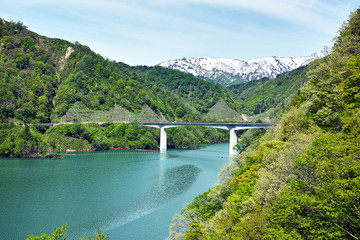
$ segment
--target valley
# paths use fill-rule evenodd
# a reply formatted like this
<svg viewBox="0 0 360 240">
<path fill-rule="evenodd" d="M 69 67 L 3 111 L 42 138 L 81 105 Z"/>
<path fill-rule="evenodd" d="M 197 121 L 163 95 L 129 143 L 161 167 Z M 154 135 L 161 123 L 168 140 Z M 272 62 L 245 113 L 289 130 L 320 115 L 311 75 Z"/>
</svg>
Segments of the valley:
<svg viewBox="0 0 360 240">
<path fill-rule="evenodd" d="M 118 191 L 119 187 L 103 192 L 106 199 L 136 197 L 129 202 L 142 202 L 143 198 L 152 200 L 139 218 L 148 223 L 142 214 L 148 210 L 154 211 L 169 203 L 172 194 L 187 194 L 204 168 L 212 180 L 222 164 L 217 183 L 190 194 L 193 201 L 185 205 L 182 210 L 175 209 L 167 239 L 235 239 L 360 239 L 360 170 L 359 146 L 360 138 L 360 9 L 356 9 L 341 27 L 331 50 L 323 58 L 269 58 L 245 61 L 185 58 L 154 66 L 132 66 L 104 58 L 85 45 L 39 35 L 29 30 L 20 22 L 0 20 L 0 139 L 1 187 L 9 192 L 0 198 L 11 204 L 12 185 L 21 182 L 17 190 L 36 179 L 35 189 L 47 189 L 47 179 L 53 179 L 52 186 L 69 183 L 62 193 L 65 201 L 80 197 L 76 192 L 65 192 L 80 185 L 67 182 L 70 178 L 63 178 L 69 169 L 75 168 L 73 179 L 84 171 L 91 173 L 86 176 L 98 190 L 106 186 L 127 183 L 120 180 L 124 175 L 132 183 L 144 176 L 153 183 L 151 192 L 144 191 L 139 197 L 131 189 L 124 192 Z M 235 150 L 241 153 L 225 160 L 218 146 L 224 148 L 224 144 L 210 146 L 210 151 L 197 156 L 195 150 L 185 157 L 175 154 L 162 155 L 157 151 L 162 135 L 157 130 L 140 124 L 145 121 L 176 123 L 252 123 L 274 125 L 265 129 L 239 130 Z M 193 149 L 215 143 L 223 143 L 229 141 L 229 133 L 225 130 L 194 126 L 168 129 L 167 145 L 171 152 L 177 149 Z M 100 214 L 102 209 L 95 212 L 100 217 L 94 220 L 91 211 L 85 223 L 75 217 L 76 226 L 88 234 L 97 227 L 114 232 L 122 226 L 124 214 L 108 205 L 106 216 Z M 109 149 L 120 155 L 129 150 L 146 155 L 144 162 L 135 156 L 133 162 L 140 162 L 139 171 L 126 170 L 128 156 L 124 158 L 103 156 L 91 158 L 88 165 L 86 157 L 69 162 L 66 153 L 75 151 L 74 155 L 102 154 Z M 225 71 L 224 62 L 243 65 L 246 70 L 253 68 L 258 71 Z M 82 200 L 88 198 L 97 202 L 87 207 L 102 203 L 101 194 L 93 198 L 93 192 L 85 190 Z M 46 128 L 34 128 L 35 123 L 69 123 Z M 65 237 L 67 226 L 54 229 L 60 240 Z M 45 192 L 39 191 L 40 201 L 54 198 Z M 39 179 L 28 173 L 39 170 Z M 135 211 L 128 216 L 136 223 L 137 218 L 131 218 L 139 212 Z M 146 176 L 147 169 L 157 169 L 151 174 Z M 109 239 L 99 231 L 99 239 Z M 135 183 L 136 187 L 144 189 L 142 183 Z M 211 158 L 220 158 L 215 162 L 210 162 Z M 117 170 L 124 167 L 119 176 Z M 39 239 L 32 235 L 29 240 Z M 107 176 L 113 181 L 106 182 Z M 216 166 L 210 169 L 207 164 Z"/>
<path fill-rule="evenodd" d="M 155 146 L 154 141 L 159 141 L 159 134 L 144 128 L 142 132 L 148 132 L 147 138 L 143 139 L 140 128 L 135 127 L 135 134 L 111 135 L 110 130 L 104 131 L 104 127 L 94 125 L 82 126 L 83 130 L 70 129 L 38 130 L 27 124 L 58 122 L 129 122 L 158 121 L 173 122 L 230 122 L 259 121 L 272 122 L 277 120 L 274 111 L 266 112 L 278 104 L 284 104 L 296 94 L 297 85 L 289 80 L 289 85 L 296 85 L 281 98 L 274 98 L 265 104 L 258 99 L 239 97 L 239 90 L 229 89 L 221 85 L 198 78 L 190 74 L 157 66 L 153 67 L 141 66 L 129 66 L 123 63 L 108 60 L 90 50 L 89 47 L 59 39 L 48 38 L 30 31 L 19 22 L 6 22 L 5 20 L 0 23 L 1 31 L 0 72 L 1 80 L 1 99 L 0 103 L 2 131 L 1 156 L 49 156 L 58 151 L 69 148 L 68 144 L 73 145 L 72 150 L 99 150 L 113 148 L 151 148 Z M 205 130 L 200 128 L 186 137 L 186 141 L 170 138 L 170 145 L 176 147 L 193 147 L 207 143 L 222 141 L 224 132 L 220 134 L 218 130 Z M 189 130 L 176 131 L 178 139 L 184 139 Z M 84 134 L 85 129 L 97 129 L 95 132 Z M 261 118 L 253 116 L 262 113 Z M 261 91 L 262 86 L 255 91 Z"/>
</svg>

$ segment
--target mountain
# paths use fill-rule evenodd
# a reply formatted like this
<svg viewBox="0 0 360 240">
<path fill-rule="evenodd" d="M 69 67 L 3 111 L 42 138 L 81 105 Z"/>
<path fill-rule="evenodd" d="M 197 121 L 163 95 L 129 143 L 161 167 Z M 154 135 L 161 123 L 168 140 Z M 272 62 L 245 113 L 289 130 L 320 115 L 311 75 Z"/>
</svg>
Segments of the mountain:
<svg viewBox="0 0 360 240">
<path fill-rule="evenodd" d="M 287 57 L 271 57 L 254 59 L 245 61 L 228 59 L 213 59 L 208 57 L 194 58 L 184 58 L 162 62 L 158 65 L 166 68 L 173 69 L 192 74 L 197 77 L 213 82 L 219 83 L 225 86 L 228 86 L 237 83 L 241 83 L 260 79 L 265 77 L 270 78 L 274 78 L 278 75 L 306 65 L 316 58 L 312 57 L 301 57 L 297 58 Z"/>
<path fill-rule="evenodd" d="M 210 121 L 206 114 L 220 101 L 224 101 L 229 113 L 233 111 L 239 113 L 237 96 L 225 87 L 195 77 L 179 71 L 157 67 L 132 67 L 123 63 L 107 60 L 87 47 L 77 42 L 73 43 L 63 40 L 39 35 L 29 30 L 20 22 L 10 22 L 0 19 L 0 156 L 36 157 L 50 155 L 54 152 L 68 150 L 100 150 L 112 148 L 153 148 L 158 146 L 159 132 L 136 125 L 137 121 Z M 199 130 L 193 131 L 183 129 L 175 131 L 170 129 L 168 147 L 194 147 L 200 144 L 227 140 L 226 134 L 214 129 Z M 39 131 L 29 124 L 48 122 L 97 122 L 92 124 L 61 125 Z M 230 115 L 223 115 L 211 120 L 221 121 Z M 134 124 L 116 124 L 111 122 L 130 122 Z M 107 123 L 99 126 L 98 122 Z"/>
<path fill-rule="evenodd" d="M 125 64 L 105 59 L 92 51 L 89 47 L 59 39 L 49 38 L 30 31 L 20 22 L 7 22 L 3 19 L 0 23 L 0 119 L 17 119 L 29 123 L 38 123 L 55 122 L 71 118 L 79 120 L 90 121 L 92 116 L 97 119 L 102 116 L 114 121 L 125 121 L 119 116 L 128 115 L 133 119 L 139 116 L 152 115 L 150 120 L 159 119 L 170 121 L 201 121 L 203 117 L 220 99 L 224 99 L 227 104 L 236 111 L 236 96 L 229 90 L 219 85 L 197 78 L 190 74 L 159 67 L 132 67 Z M 123 113 L 105 114 L 104 111 L 114 111 L 114 109 Z M 84 111 L 74 116 L 74 110 L 79 110 L 79 106 Z"/>
<path fill-rule="evenodd" d="M 208 118 L 207 114 L 214 105 L 223 99 L 229 108 L 233 110 L 240 113 L 238 97 L 228 89 L 221 85 L 210 82 L 193 76 L 192 74 L 184 73 L 180 71 L 169 69 L 158 66 L 154 67 L 139 66 L 133 68 L 140 77 L 147 81 L 155 84 L 160 89 L 165 89 L 178 96 L 186 100 L 191 109 L 193 109 L 203 117 Z M 211 120 L 219 121 L 229 117 L 221 114 L 218 114 L 216 118 Z M 170 102 L 175 100 L 169 100 L 169 96 L 165 99 Z"/>
<path fill-rule="evenodd" d="M 88 47 L 77 42 L 73 43 L 63 40 L 39 35 L 29 30 L 20 22 L 7 22 L 1 19 L 0 24 L 0 156 L 45 156 L 49 153 L 68 149 L 81 150 L 117 148 L 151 148 L 157 145 L 158 131 L 145 130 L 137 127 L 121 126 L 115 131 L 113 125 L 81 125 L 68 126 L 62 125 L 40 132 L 28 125 L 34 123 L 65 122 L 100 122 L 159 121 L 235 121 L 246 119 L 242 113 L 253 115 L 257 110 L 260 114 L 276 104 L 262 104 L 259 99 L 253 98 L 251 102 L 240 100 L 242 88 L 233 91 L 219 84 L 203 80 L 191 74 L 159 66 L 151 67 L 142 66 L 132 67 L 122 63 L 108 60 L 95 53 Z M 214 134 L 213 130 L 190 131 L 178 130 L 181 132 L 169 131 L 178 136 L 169 141 L 169 146 L 180 147 L 188 147 L 209 142 L 217 142 L 227 134 L 219 133 Z M 276 87 L 278 84 L 262 84 Z M 249 104 L 256 107 L 245 107 Z"/>
</svg>

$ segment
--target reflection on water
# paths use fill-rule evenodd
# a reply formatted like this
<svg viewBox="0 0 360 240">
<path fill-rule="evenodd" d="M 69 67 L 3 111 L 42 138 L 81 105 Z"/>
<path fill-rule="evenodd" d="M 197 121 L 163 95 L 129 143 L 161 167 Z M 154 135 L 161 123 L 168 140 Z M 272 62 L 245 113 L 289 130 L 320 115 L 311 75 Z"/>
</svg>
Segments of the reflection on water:
<svg viewBox="0 0 360 240">
<path fill-rule="evenodd" d="M 89 222 L 80 226 L 72 232 L 73 237 L 82 233 L 83 232 L 91 232 L 91 230 L 99 227 L 105 230 L 110 230 L 118 227 L 142 217 L 143 216 L 151 213 L 174 198 L 182 194 L 192 186 L 201 170 L 197 167 L 193 165 L 183 165 L 165 170 L 165 173 L 160 172 L 158 176 L 159 180 L 156 185 L 147 192 L 142 198 L 137 200 L 132 204 L 128 206 L 127 210 L 115 210 L 114 214 L 110 215 L 103 219 L 93 222 Z"/>
<path fill-rule="evenodd" d="M 170 199 L 174 198 L 183 193 L 195 182 L 198 175 L 201 171 L 199 168 L 193 165 L 183 165 L 166 170 L 164 175 L 163 180 L 159 181 L 157 185 L 147 193 L 147 199 L 156 204 L 162 204 L 169 201 Z"/>
<path fill-rule="evenodd" d="M 0 159 L 0 239 L 16 240 L 23 239 L 29 234 L 35 234 L 39 235 L 41 230 L 48 233 L 65 223 L 69 224 L 68 239 L 77 238 L 81 235 L 94 235 L 99 227 L 104 229 L 105 233 L 109 233 L 111 239 L 163 239 L 167 237 L 169 224 L 174 213 L 179 212 L 185 203 L 189 202 L 197 195 L 209 189 L 216 181 L 217 174 L 222 165 L 227 162 L 227 158 L 212 157 L 214 152 L 222 157 L 227 156 L 227 144 L 218 144 L 195 150 L 171 151 L 167 153 L 152 152 L 142 153 L 131 151 L 111 151 L 81 154 L 77 153 L 62 159 Z"/>
</svg>

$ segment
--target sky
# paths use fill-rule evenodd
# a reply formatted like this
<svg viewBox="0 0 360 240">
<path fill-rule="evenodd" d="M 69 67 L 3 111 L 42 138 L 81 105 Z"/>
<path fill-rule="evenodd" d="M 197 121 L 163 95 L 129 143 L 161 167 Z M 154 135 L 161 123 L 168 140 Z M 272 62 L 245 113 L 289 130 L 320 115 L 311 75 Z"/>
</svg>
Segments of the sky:
<svg viewBox="0 0 360 240">
<path fill-rule="evenodd" d="M 342 25 L 348 18 L 351 11 L 355 11 L 360 5 L 358 1 L 350 0 L 0 0 L 0 17 L 8 21 L 20 21 L 32 31 L 44 36 L 63 39 L 89 46 L 92 50 L 106 58 L 131 65 L 154 65 L 164 61 L 187 57 L 199 57 L 224 58 L 244 60 L 273 56 L 280 57 L 297 57 L 308 56 L 315 53 L 320 55 L 325 46 L 332 47 L 334 38 Z"/>
</svg>

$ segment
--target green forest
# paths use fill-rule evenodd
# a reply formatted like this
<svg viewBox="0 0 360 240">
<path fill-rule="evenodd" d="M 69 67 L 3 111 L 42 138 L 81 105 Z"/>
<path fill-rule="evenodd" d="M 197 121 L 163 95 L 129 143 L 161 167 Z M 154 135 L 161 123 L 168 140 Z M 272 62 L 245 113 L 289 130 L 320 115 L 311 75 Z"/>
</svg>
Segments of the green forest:
<svg viewBox="0 0 360 240">
<path fill-rule="evenodd" d="M 82 102 L 88 109 L 108 110 L 117 105 L 135 113 L 139 112 L 145 104 L 158 114 L 162 114 L 169 121 L 179 120 L 186 121 L 193 121 L 202 119 L 201 113 L 207 112 L 221 98 L 225 100 L 230 107 L 236 110 L 236 95 L 220 85 L 211 83 L 177 71 L 169 70 L 158 67 L 133 67 L 105 59 L 88 48 L 78 43 L 73 44 L 63 40 L 44 37 L 30 31 L 20 22 L 12 22 L 0 21 L 1 95 L 1 119 L 13 118 L 29 123 L 37 123 L 56 122 L 66 113 L 75 102 Z"/>
<path fill-rule="evenodd" d="M 66 150 L 99 150 L 115 148 L 147 149 L 158 147 L 159 135 L 158 130 L 141 127 L 137 121 L 137 115 L 142 121 L 150 116 L 167 121 L 210 121 L 215 119 L 205 119 L 203 115 L 221 99 L 225 101 L 231 109 L 237 110 L 236 97 L 231 91 L 217 84 L 211 83 L 177 71 L 163 69 L 158 67 L 133 67 L 106 59 L 77 42 L 73 43 L 59 39 L 51 39 L 32 32 L 21 22 L 8 22 L 1 20 L 0 28 L 0 155 L 14 157 L 47 157 Z M 226 141 L 225 132 L 213 129 L 197 128 L 169 129 L 169 147 L 182 148 L 193 148 L 199 145 Z M 86 111 L 103 115 L 108 112 L 114 112 L 114 108 L 120 110 L 115 115 L 120 117 L 131 114 L 133 124 L 113 124 L 117 119 L 100 119 L 107 124 L 75 124 L 71 126 L 59 126 L 49 129 L 38 129 L 31 126 L 32 123 L 60 122 L 66 116 L 71 116 L 70 122 L 77 122 Z M 77 110 L 81 104 L 82 111 Z M 74 115 L 74 109 L 79 111 Z"/>
<path fill-rule="evenodd" d="M 274 79 L 264 78 L 256 81 L 252 81 L 241 84 L 232 85 L 228 88 L 239 97 L 240 107 L 240 111 L 251 115 L 264 113 L 270 109 L 274 110 L 270 116 L 279 117 L 283 114 L 286 108 L 291 102 L 297 91 L 308 79 L 307 74 L 308 66 L 304 66 L 292 71 L 279 75 Z"/>
<path fill-rule="evenodd" d="M 207 192 L 195 198 L 193 202 L 187 205 L 179 215 L 175 215 L 170 230 L 169 239 L 333 239 L 360 239 L 360 231 L 360 96 L 360 8 L 350 15 L 349 20 L 344 23 L 337 36 L 330 54 L 311 63 L 306 72 L 308 80 L 293 99 L 277 126 L 263 134 L 249 136 L 250 142 L 238 156 L 221 171 L 219 183 Z"/>
<path fill-rule="evenodd" d="M 139 126 L 140 121 L 199 122 L 242 121 L 241 114 L 252 115 L 261 114 L 252 121 L 270 117 L 274 120 L 283 112 L 297 90 L 307 79 L 304 68 L 274 79 L 264 79 L 243 85 L 234 86 L 229 89 L 218 84 L 212 83 L 178 71 L 157 67 L 138 66 L 134 67 L 106 59 L 77 42 L 73 43 L 64 40 L 45 37 L 32 32 L 21 22 L 0 20 L 0 156 L 21 157 L 50 157 L 61 151 L 70 150 L 86 151 L 116 148 L 130 149 L 146 149 L 157 148 L 159 139 L 159 131 Z M 169 129 L 169 147 L 182 148 L 192 148 L 203 144 L 227 141 L 226 132 L 213 129 L 199 128 Z M 59 126 L 49 129 L 31 127 L 32 123 L 80 122 L 72 126 Z M 129 122 L 133 125 L 115 124 L 111 122 Z M 125 134 L 131 130 L 135 129 L 136 133 Z M 95 122 L 92 124 L 81 124 L 81 122 Z M 96 124 L 103 121 L 104 125 Z"/>
<path fill-rule="evenodd" d="M 151 109 L 151 114 L 167 121 L 222 121 L 221 117 L 214 119 L 205 118 L 206 114 L 220 101 L 239 114 L 256 115 L 278 119 L 277 125 L 266 130 L 243 131 L 238 147 L 242 152 L 223 168 L 219 175 L 219 182 L 206 192 L 198 196 L 173 218 L 168 239 L 360 239 L 360 37 L 360 8 L 350 15 L 339 31 L 339 35 L 335 38 L 331 53 L 314 61 L 309 65 L 272 79 L 264 79 L 227 88 L 194 77 L 184 73 L 159 67 L 131 66 L 106 59 L 77 42 L 73 43 L 59 39 L 51 39 L 32 32 L 21 22 L 0 20 L 0 156 L 13 157 L 54 157 L 60 152 L 69 150 L 84 151 L 118 148 L 129 149 L 153 149 L 159 146 L 159 130 L 143 127 L 136 117 L 141 115 L 144 108 Z M 168 129 L 168 146 L 174 148 L 192 148 L 199 145 L 228 141 L 228 132 L 209 128 L 194 127 Z M 129 123 L 115 123 L 113 119 L 103 119 L 101 123 L 80 123 L 76 115 L 71 115 L 73 124 L 63 124 L 48 128 L 35 128 L 30 124 L 59 122 L 78 106 L 83 106 L 84 111 L 102 113 L 123 109 L 135 116 Z M 29 236 L 29 239 L 64 239 L 67 225 L 54 230 L 53 235 Z M 99 229 L 97 239 L 109 239 Z"/>
</svg>

